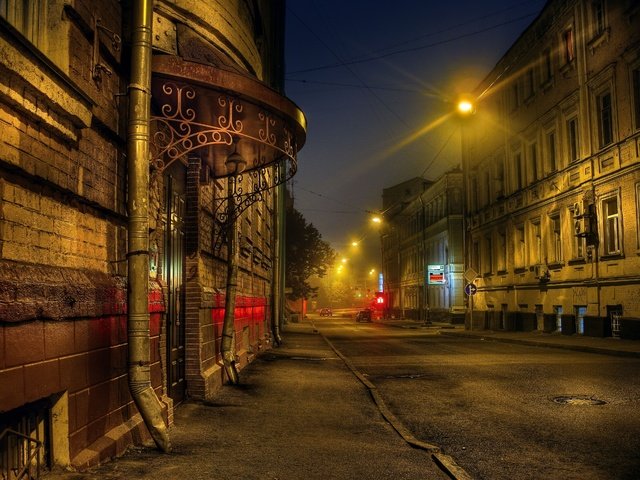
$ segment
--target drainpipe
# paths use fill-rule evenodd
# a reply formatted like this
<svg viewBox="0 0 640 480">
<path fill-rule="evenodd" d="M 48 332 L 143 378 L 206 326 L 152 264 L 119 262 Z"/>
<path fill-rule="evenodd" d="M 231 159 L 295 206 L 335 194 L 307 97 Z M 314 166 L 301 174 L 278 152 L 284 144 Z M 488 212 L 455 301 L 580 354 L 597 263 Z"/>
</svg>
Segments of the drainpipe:
<svg viewBox="0 0 640 480">
<path fill-rule="evenodd" d="M 276 339 L 279 346 L 283 341 L 281 334 L 283 328 L 286 306 L 286 296 L 285 292 L 286 278 L 286 245 L 285 241 L 286 229 L 286 201 L 285 197 L 286 191 L 286 187 L 285 183 L 281 183 L 278 187 L 279 191 L 278 200 L 278 223 L 277 227 L 278 233 L 278 250 L 279 254 L 278 275 L 278 286 L 280 295 L 278 308 L 279 312 L 276 327 L 277 331 L 277 335 Z M 280 168 L 286 168 L 284 162 Z"/>
<path fill-rule="evenodd" d="M 227 238 L 228 251 L 227 258 L 227 281 L 226 286 L 224 319 L 223 323 L 221 352 L 224 368 L 230 383 L 235 385 L 239 383 L 239 376 L 236 365 L 236 360 L 234 350 L 234 335 L 235 325 L 234 318 L 236 299 L 239 253 L 237 224 L 233 194 L 237 178 L 231 174 L 228 178 L 227 220 L 229 224 Z"/>
<path fill-rule="evenodd" d="M 138 0 L 133 3 L 133 18 L 130 84 L 128 88 L 129 96 L 129 118 L 127 136 L 128 182 L 128 319 L 129 388 L 134 401 L 153 439 L 160 450 L 168 453 L 171 449 L 170 438 L 162 414 L 162 406 L 151 385 L 150 358 L 150 333 L 148 303 L 149 261 L 149 232 L 148 209 L 149 167 L 149 138 L 151 67 L 151 32 L 153 0 Z"/>
<path fill-rule="evenodd" d="M 283 342 L 280 333 L 280 320 L 283 310 L 282 311 L 283 286 L 281 282 L 282 277 L 280 268 L 282 261 L 280 246 L 282 242 L 280 227 L 284 213 L 280 200 L 284 195 L 284 184 L 280 183 L 276 188 L 276 202 L 274 214 L 274 219 L 276 227 L 274 230 L 274 255 L 273 270 L 272 274 L 273 278 L 273 293 L 272 316 L 272 331 L 274 339 L 274 344 L 278 346 Z M 275 175 L 279 177 L 281 165 L 279 164 L 275 166 Z"/>
</svg>

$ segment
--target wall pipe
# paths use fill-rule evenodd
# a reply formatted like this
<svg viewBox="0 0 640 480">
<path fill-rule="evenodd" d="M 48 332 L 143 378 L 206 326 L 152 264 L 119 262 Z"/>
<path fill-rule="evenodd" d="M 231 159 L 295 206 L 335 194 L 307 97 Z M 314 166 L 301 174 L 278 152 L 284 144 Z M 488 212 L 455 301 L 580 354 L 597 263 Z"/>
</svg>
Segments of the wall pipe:
<svg viewBox="0 0 640 480">
<path fill-rule="evenodd" d="M 283 328 L 286 308 L 286 295 L 285 291 L 286 281 L 286 197 L 286 183 L 281 183 L 278 187 L 278 202 L 277 211 L 278 217 L 277 232 L 278 240 L 277 244 L 278 254 L 278 289 L 279 293 L 278 304 L 278 315 L 276 324 L 276 341 L 279 346 L 283 341 L 281 334 Z M 280 168 L 287 168 L 283 163 Z"/>
<path fill-rule="evenodd" d="M 237 180 L 235 176 L 231 175 L 228 179 L 227 221 L 229 222 L 227 237 L 228 252 L 227 257 L 227 277 L 225 299 L 225 305 L 222 335 L 221 354 L 224 368 L 230 383 L 235 385 L 239 383 L 239 376 L 236 364 L 236 359 L 234 349 L 235 312 L 239 256 L 237 223 L 233 194 Z"/>
<path fill-rule="evenodd" d="M 128 367 L 130 392 L 147 428 L 159 449 L 166 453 L 172 450 L 168 430 L 162 415 L 162 406 L 151 385 L 150 358 L 150 332 L 148 302 L 149 262 L 149 221 L 148 217 L 150 101 L 151 69 L 151 44 L 153 0 L 138 0 L 133 2 L 133 17 L 130 83 L 128 87 L 129 101 L 129 114 L 127 136 L 128 182 L 128 315 Z"/>
<path fill-rule="evenodd" d="M 280 319 L 283 313 L 281 300 L 284 295 L 284 290 L 281 281 L 281 271 L 280 266 L 282 262 L 280 247 L 282 240 L 280 229 L 284 212 L 281 207 L 280 200 L 284 195 L 284 184 L 280 183 L 276 188 L 276 203 L 273 216 L 276 227 L 274 231 L 273 253 L 274 257 L 272 276 L 273 278 L 273 289 L 272 293 L 273 297 L 271 326 L 275 345 L 279 346 L 282 342 L 280 331 Z M 274 175 L 280 176 L 280 171 L 281 165 L 278 163 L 275 167 Z"/>
</svg>

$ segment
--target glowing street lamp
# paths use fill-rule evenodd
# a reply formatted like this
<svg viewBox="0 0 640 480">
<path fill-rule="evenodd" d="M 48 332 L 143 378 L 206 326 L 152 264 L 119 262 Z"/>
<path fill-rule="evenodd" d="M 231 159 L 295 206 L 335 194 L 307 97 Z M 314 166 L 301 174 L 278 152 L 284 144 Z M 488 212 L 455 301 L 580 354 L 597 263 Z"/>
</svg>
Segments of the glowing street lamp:
<svg viewBox="0 0 640 480">
<path fill-rule="evenodd" d="M 474 113 L 475 113 L 475 106 L 470 100 L 466 99 L 462 99 L 457 103 L 457 108 L 458 112 L 462 115 L 470 115 Z"/>
<path fill-rule="evenodd" d="M 380 216 L 376 215 L 377 216 L 373 216 L 371 220 L 372 222 L 378 224 L 382 223 L 382 218 Z"/>
</svg>

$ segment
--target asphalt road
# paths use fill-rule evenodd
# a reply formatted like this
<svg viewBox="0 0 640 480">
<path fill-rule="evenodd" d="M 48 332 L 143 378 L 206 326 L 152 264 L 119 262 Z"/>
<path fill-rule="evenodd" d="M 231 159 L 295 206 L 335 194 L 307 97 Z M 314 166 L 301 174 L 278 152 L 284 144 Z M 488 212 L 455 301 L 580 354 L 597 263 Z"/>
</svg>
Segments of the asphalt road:
<svg viewBox="0 0 640 480">
<path fill-rule="evenodd" d="M 409 329 L 377 324 L 357 324 L 351 319 L 313 317 L 316 327 L 375 384 L 390 409 L 419 440 L 438 445 L 475 479 L 607 479 L 640 479 L 640 360 L 579 352 L 441 336 L 435 328 Z M 568 398 L 570 403 L 557 403 Z"/>
</svg>

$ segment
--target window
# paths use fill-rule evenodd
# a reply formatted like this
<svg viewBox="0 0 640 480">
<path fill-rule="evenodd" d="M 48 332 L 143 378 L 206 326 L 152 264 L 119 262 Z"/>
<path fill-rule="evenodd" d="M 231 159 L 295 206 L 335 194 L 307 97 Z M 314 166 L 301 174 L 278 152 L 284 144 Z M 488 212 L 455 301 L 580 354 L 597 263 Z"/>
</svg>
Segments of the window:
<svg viewBox="0 0 640 480">
<path fill-rule="evenodd" d="M 514 110 L 520 106 L 520 91 L 519 80 L 515 79 L 512 85 L 511 90 L 511 102 L 512 110 Z"/>
<path fill-rule="evenodd" d="M 607 146 L 613 142 L 613 123 L 612 106 L 611 91 L 606 91 L 596 97 L 599 143 L 600 148 Z"/>
<path fill-rule="evenodd" d="M 531 231 L 533 244 L 532 245 L 533 250 L 532 253 L 532 257 L 535 264 L 542 264 L 542 244 L 541 227 L 540 222 L 541 221 L 537 220 L 531 223 L 532 230 Z"/>
<path fill-rule="evenodd" d="M 567 121 L 567 135 L 568 149 L 569 161 L 572 162 L 578 160 L 579 151 L 578 148 L 578 128 L 577 117 L 573 117 Z"/>
<path fill-rule="evenodd" d="M 47 17 L 46 19 L 47 5 L 47 0 L 0 0 L 0 15 L 33 44 L 42 49 L 44 46 L 46 35 Z"/>
<path fill-rule="evenodd" d="M 592 24 L 594 36 L 598 36 L 605 31 L 606 24 L 604 0 L 597 0 L 592 2 L 591 6 Z"/>
<path fill-rule="evenodd" d="M 573 257 L 575 260 L 584 259 L 585 253 L 585 247 L 586 241 L 584 237 L 580 237 L 573 233 L 574 242 L 573 240 Z M 575 212 L 572 207 L 569 211 L 571 217 L 575 222 L 575 218 L 579 213 Z"/>
<path fill-rule="evenodd" d="M 496 163 L 496 174 L 495 183 L 496 197 L 499 199 L 504 196 L 504 164 L 501 156 Z"/>
<path fill-rule="evenodd" d="M 634 106 L 633 110 L 635 114 L 634 124 L 636 129 L 640 129 L 640 67 L 636 67 L 632 72 L 632 78 L 633 98 Z"/>
<path fill-rule="evenodd" d="M 528 99 L 533 96 L 534 92 L 534 71 L 531 66 L 527 71 L 525 75 L 525 89 L 524 91 L 525 99 Z"/>
<path fill-rule="evenodd" d="M 484 178 L 484 185 L 483 206 L 489 205 L 491 202 L 491 187 L 492 187 L 490 178 L 491 178 L 490 172 L 490 168 L 486 168 L 483 176 Z"/>
<path fill-rule="evenodd" d="M 531 167 L 531 179 L 530 183 L 533 183 L 538 180 L 539 176 L 538 160 L 537 149 L 537 143 L 533 143 L 529 146 L 529 150 L 530 156 L 529 160 Z"/>
<path fill-rule="evenodd" d="M 547 173 L 551 173 L 557 171 L 556 143 L 555 132 L 551 131 L 546 134 L 546 144 L 547 148 L 546 155 L 546 165 Z"/>
<path fill-rule="evenodd" d="M 603 244 L 604 250 L 604 255 L 615 255 L 621 253 L 620 238 L 621 229 L 620 228 L 620 218 L 618 204 L 618 198 L 615 196 L 603 200 L 602 207 L 604 226 L 603 230 L 604 236 L 604 240 Z"/>
<path fill-rule="evenodd" d="M 472 244 L 471 259 L 471 263 L 472 267 L 479 271 L 481 270 L 480 265 L 479 243 L 477 240 L 474 240 Z"/>
<path fill-rule="evenodd" d="M 497 262 L 498 260 L 497 268 L 498 272 L 502 272 L 506 271 L 507 259 L 507 239 L 505 230 L 498 232 L 498 253 Z"/>
<path fill-rule="evenodd" d="M 526 244 L 524 230 L 524 225 L 517 225 L 515 231 L 515 253 L 516 251 L 515 259 L 516 265 L 522 267 L 526 265 Z"/>
<path fill-rule="evenodd" d="M 487 275 L 493 272 L 493 250 L 492 239 L 490 235 L 487 235 L 484 240 L 485 252 L 484 271 Z"/>
<path fill-rule="evenodd" d="M 541 64 L 542 70 L 542 79 L 543 85 L 551 80 L 553 73 L 552 60 L 552 56 L 551 49 L 547 49 L 543 52 L 543 56 Z"/>
<path fill-rule="evenodd" d="M 551 251 L 553 256 L 552 260 L 556 263 L 560 263 L 562 260 L 562 248 L 561 225 L 559 213 L 550 217 L 551 241 Z"/>
<path fill-rule="evenodd" d="M 470 182 L 470 203 L 471 211 L 477 211 L 479 207 L 478 202 L 478 183 L 476 177 L 477 171 L 472 172 Z M 430 222 L 433 223 L 433 217 Z"/>
<path fill-rule="evenodd" d="M 564 63 L 567 64 L 572 62 L 575 58 L 575 50 L 574 41 L 573 28 L 567 28 L 563 33 L 562 37 L 563 45 Z"/>
<path fill-rule="evenodd" d="M 524 185 L 523 178 L 522 159 L 520 153 L 516 153 L 514 156 L 514 183 L 517 190 L 521 190 Z"/>
</svg>

